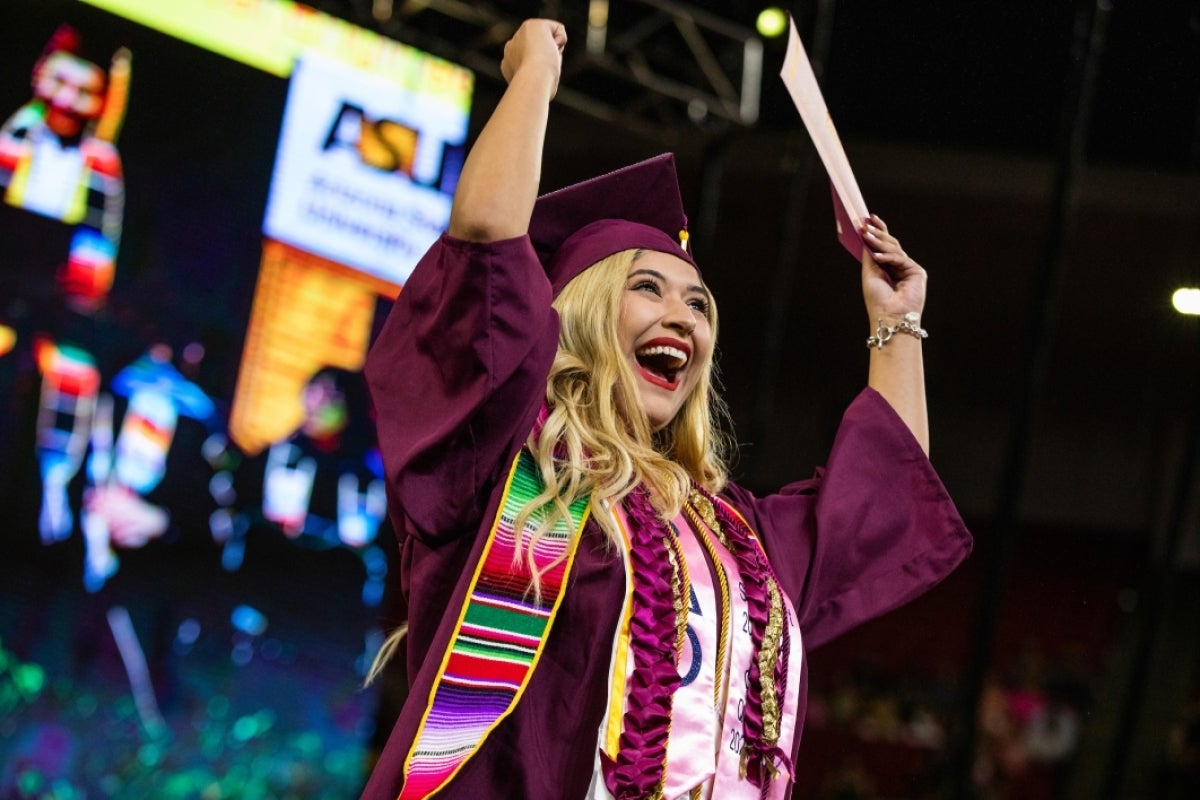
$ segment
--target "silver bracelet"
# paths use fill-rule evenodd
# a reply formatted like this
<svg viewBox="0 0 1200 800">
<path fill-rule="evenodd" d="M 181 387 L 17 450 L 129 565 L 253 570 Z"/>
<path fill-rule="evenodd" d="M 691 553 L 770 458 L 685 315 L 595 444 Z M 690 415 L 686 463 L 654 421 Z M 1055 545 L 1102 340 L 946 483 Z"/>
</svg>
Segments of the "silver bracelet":
<svg viewBox="0 0 1200 800">
<path fill-rule="evenodd" d="M 882 319 L 878 320 L 876 334 L 870 337 L 866 341 L 868 348 L 882 349 L 885 344 L 889 342 L 896 333 L 905 333 L 924 340 L 928 335 L 927 331 L 920 326 L 920 314 L 914 310 L 905 314 L 895 326 L 887 326 Z"/>
</svg>

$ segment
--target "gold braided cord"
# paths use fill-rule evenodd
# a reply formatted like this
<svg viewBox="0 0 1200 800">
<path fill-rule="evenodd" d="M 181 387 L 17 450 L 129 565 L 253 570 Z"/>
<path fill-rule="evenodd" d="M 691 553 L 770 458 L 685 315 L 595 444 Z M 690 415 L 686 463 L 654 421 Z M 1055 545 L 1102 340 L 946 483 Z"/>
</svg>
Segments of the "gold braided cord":
<svg viewBox="0 0 1200 800">
<path fill-rule="evenodd" d="M 682 656 L 690 607 L 690 592 L 691 582 L 686 559 L 681 550 L 677 532 L 672 524 L 668 524 L 668 533 L 664 540 L 672 570 L 671 582 L 673 598 L 673 607 L 676 619 L 676 644 L 677 658 Z"/>
<path fill-rule="evenodd" d="M 775 683 L 775 668 L 780 655 L 784 625 L 784 618 L 781 595 L 776 580 L 772 577 L 766 580 L 770 598 L 770 610 L 761 648 L 758 657 L 762 693 L 763 740 L 770 745 L 776 744 L 780 738 L 781 720 L 781 709 Z"/>
<path fill-rule="evenodd" d="M 706 531 L 710 531 L 723 541 L 723 536 L 710 503 L 703 496 L 693 491 L 692 501 L 684 505 L 685 514 L 713 563 L 719 589 L 718 640 L 719 657 L 716 666 L 719 674 L 724 674 L 728 677 L 727 661 L 730 650 L 730 630 L 732 623 L 730 616 L 730 597 L 727 572 L 721 565 L 715 545 Z M 714 708 L 718 713 L 723 705 L 722 698 L 725 688 L 726 680 L 715 680 L 714 685 Z M 707 505 L 712 522 L 701 521 L 701 513 L 693 504 L 697 497 Z"/>
<path fill-rule="evenodd" d="M 689 498 L 689 503 L 684 507 L 691 506 L 693 511 L 700 516 L 708 527 L 718 538 L 723 546 L 729 549 L 729 543 L 723 530 L 716 516 L 715 509 L 708 497 L 693 489 Z"/>
</svg>

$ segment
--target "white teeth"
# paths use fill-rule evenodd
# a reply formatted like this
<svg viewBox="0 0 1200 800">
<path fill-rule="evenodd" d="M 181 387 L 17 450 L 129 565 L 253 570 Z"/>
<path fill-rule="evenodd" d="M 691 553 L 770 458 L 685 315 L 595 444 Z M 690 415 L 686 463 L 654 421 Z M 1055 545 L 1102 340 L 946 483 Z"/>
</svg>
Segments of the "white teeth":
<svg viewBox="0 0 1200 800">
<path fill-rule="evenodd" d="M 643 348 L 637 351 L 639 356 L 647 356 L 664 355 L 672 358 L 678 362 L 677 368 L 681 367 L 687 363 L 688 359 L 688 355 L 681 349 L 669 346 L 661 345 Z"/>
</svg>

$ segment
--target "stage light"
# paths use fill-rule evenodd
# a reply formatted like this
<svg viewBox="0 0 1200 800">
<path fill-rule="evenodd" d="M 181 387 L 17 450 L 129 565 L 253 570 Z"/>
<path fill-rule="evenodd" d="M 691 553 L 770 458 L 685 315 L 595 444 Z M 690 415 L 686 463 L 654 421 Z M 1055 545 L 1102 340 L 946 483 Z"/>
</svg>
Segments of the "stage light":
<svg viewBox="0 0 1200 800">
<path fill-rule="evenodd" d="M 372 7 L 372 14 L 375 20 L 380 23 L 388 22 L 392 18 L 394 10 L 394 5 L 393 0 L 373 0 Z"/>
<path fill-rule="evenodd" d="M 763 9 L 758 15 L 756 22 L 757 32 L 765 38 L 775 38 L 783 34 L 787 28 L 788 17 L 785 11 L 777 6 L 770 6 Z"/>
<path fill-rule="evenodd" d="M 586 48 L 589 54 L 598 55 L 604 53 L 609 20 L 609 0 L 590 0 L 588 11 L 588 28 L 586 40 Z"/>
<path fill-rule="evenodd" d="M 1182 314 L 1193 315 L 1200 315 L 1200 288 L 1179 288 L 1173 294 L 1172 299 L 1172 303 L 1176 311 Z"/>
</svg>

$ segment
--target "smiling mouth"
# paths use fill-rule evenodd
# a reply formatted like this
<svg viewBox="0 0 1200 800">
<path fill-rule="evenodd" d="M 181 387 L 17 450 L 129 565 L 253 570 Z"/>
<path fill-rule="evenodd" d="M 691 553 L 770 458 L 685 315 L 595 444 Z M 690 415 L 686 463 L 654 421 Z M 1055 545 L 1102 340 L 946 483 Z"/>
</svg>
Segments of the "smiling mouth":
<svg viewBox="0 0 1200 800">
<path fill-rule="evenodd" d="M 676 345 L 651 342 L 635 351 L 635 357 L 643 377 L 651 383 L 666 389 L 673 390 L 679 386 L 679 374 L 687 364 L 690 356 L 687 350 Z"/>
</svg>

